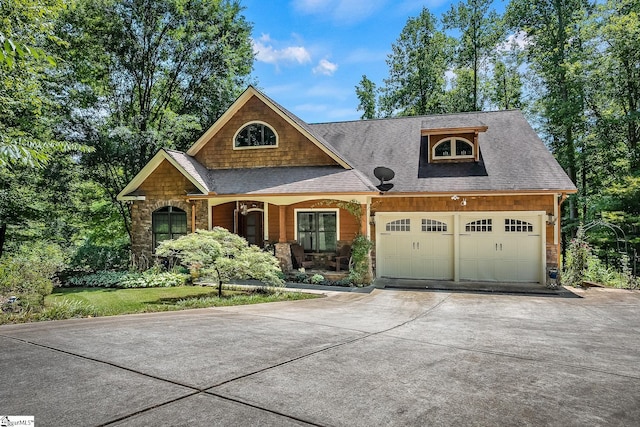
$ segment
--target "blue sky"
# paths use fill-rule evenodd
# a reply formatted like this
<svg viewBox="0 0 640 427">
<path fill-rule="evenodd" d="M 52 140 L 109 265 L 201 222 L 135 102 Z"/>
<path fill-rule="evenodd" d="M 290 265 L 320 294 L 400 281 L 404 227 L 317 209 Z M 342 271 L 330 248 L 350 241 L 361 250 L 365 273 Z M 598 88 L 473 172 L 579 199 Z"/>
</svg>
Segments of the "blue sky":
<svg viewBox="0 0 640 427">
<path fill-rule="evenodd" d="M 417 16 L 424 5 L 438 18 L 449 9 L 452 2 L 448 0 L 321 0 L 242 0 L 245 18 L 253 24 L 253 40 L 256 57 L 253 74 L 257 80 L 258 87 L 276 101 L 309 123 L 357 120 L 362 115 L 357 109 L 358 101 L 354 90 L 364 73 L 379 86 L 387 75 L 388 68 L 385 61 L 408 18 Z"/>
</svg>

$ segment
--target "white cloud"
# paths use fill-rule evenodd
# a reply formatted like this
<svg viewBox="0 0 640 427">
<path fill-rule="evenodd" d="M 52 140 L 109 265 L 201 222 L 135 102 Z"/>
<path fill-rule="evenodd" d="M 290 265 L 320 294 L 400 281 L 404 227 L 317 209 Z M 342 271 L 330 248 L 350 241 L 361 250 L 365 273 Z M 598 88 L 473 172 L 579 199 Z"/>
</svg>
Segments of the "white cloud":
<svg viewBox="0 0 640 427">
<path fill-rule="evenodd" d="M 338 68 L 338 65 L 329 61 L 325 59 L 321 59 L 316 67 L 313 68 L 314 74 L 321 74 L 325 75 L 330 76 L 334 74 Z"/>
<path fill-rule="evenodd" d="M 518 33 L 512 34 L 508 36 L 506 41 L 501 44 L 497 46 L 497 51 L 501 52 L 505 52 L 512 51 L 516 49 L 523 49 L 529 45 L 530 41 L 527 37 L 525 32 L 519 31 Z"/>
<path fill-rule="evenodd" d="M 276 65 L 277 66 L 283 63 L 291 63 L 304 64 L 311 61 L 311 56 L 307 49 L 303 46 L 286 46 L 279 48 L 273 46 L 279 44 L 270 38 L 269 34 L 264 34 L 258 39 L 252 39 L 253 50 L 258 61 Z"/>
</svg>

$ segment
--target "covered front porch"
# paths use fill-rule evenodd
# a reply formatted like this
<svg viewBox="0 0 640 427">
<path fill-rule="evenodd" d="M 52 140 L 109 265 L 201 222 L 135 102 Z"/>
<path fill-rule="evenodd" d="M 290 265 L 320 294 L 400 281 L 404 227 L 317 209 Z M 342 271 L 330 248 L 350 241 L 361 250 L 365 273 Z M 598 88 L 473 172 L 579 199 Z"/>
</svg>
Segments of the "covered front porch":
<svg viewBox="0 0 640 427">
<path fill-rule="evenodd" d="M 348 272 L 348 262 L 344 264 L 345 246 L 349 246 L 355 237 L 360 234 L 369 237 L 370 233 L 370 225 L 368 220 L 370 213 L 370 195 L 334 195 L 264 196 L 239 195 L 235 197 L 228 196 L 207 198 L 209 229 L 218 226 L 227 229 L 247 239 L 250 244 L 273 250 L 274 255 L 279 259 L 283 271 L 288 272 L 302 268 L 327 274 Z"/>
</svg>

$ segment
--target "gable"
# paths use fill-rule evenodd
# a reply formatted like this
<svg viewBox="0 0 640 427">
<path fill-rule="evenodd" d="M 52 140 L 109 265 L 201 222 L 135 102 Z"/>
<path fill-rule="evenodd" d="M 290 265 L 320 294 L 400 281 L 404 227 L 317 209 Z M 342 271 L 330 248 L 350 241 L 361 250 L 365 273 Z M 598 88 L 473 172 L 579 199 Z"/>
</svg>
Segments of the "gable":
<svg viewBox="0 0 640 427">
<path fill-rule="evenodd" d="M 192 193 L 205 194 L 209 193 L 206 183 L 198 171 L 199 167 L 188 161 L 185 162 L 185 157 L 183 153 L 172 151 L 160 150 L 128 184 L 117 196 L 118 201 L 144 199 L 147 195 L 160 196 L 169 193 L 183 195 Z"/>
<path fill-rule="evenodd" d="M 340 165 L 349 169 L 349 166 L 312 135 L 302 125 L 285 113 L 254 89 L 250 88 L 236 102 L 222 118 L 197 141 L 188 153 L 204 166 L 209 169 L 302 166 L 329 166 Z M 256 122 L 267 126 L 273 130 L 277 136 L 277 143 L 273 145 L 247 148 L 234 148 L 234 139 L 240 130 L 248 124 Z"/>
<path fill-rule="evenodd" d="M 165 199 L 178 197 L 200 192 L 196 186 L 171 163 L 165 159 L 155 169 L 142 183 L 135 192 L 152 199 L 161 198 Z"/>
</svg>

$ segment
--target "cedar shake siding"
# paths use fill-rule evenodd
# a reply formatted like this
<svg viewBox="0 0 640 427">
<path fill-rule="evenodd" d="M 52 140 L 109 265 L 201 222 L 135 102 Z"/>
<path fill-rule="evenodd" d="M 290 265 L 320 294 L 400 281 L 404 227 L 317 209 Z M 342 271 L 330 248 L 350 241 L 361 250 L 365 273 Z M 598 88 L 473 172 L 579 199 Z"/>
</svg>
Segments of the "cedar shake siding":
<svg viewBox="0 0 640 427">
<path fill-rule="evenodd" d="M 332 166 L 338 163 L 314 144 L 305 136 L 258 98 L 253 96 L 207 143 L 195 156 L 196 160 L 209 169 L 231 169 L 267 167 L 298 166 Z M 237 149 L 233 148 L 235 134 L 244 126 L 251 121 L 259 121 L 267 124 L 278 134 L 277 147 L 268 147 Z"/>
</svg>

